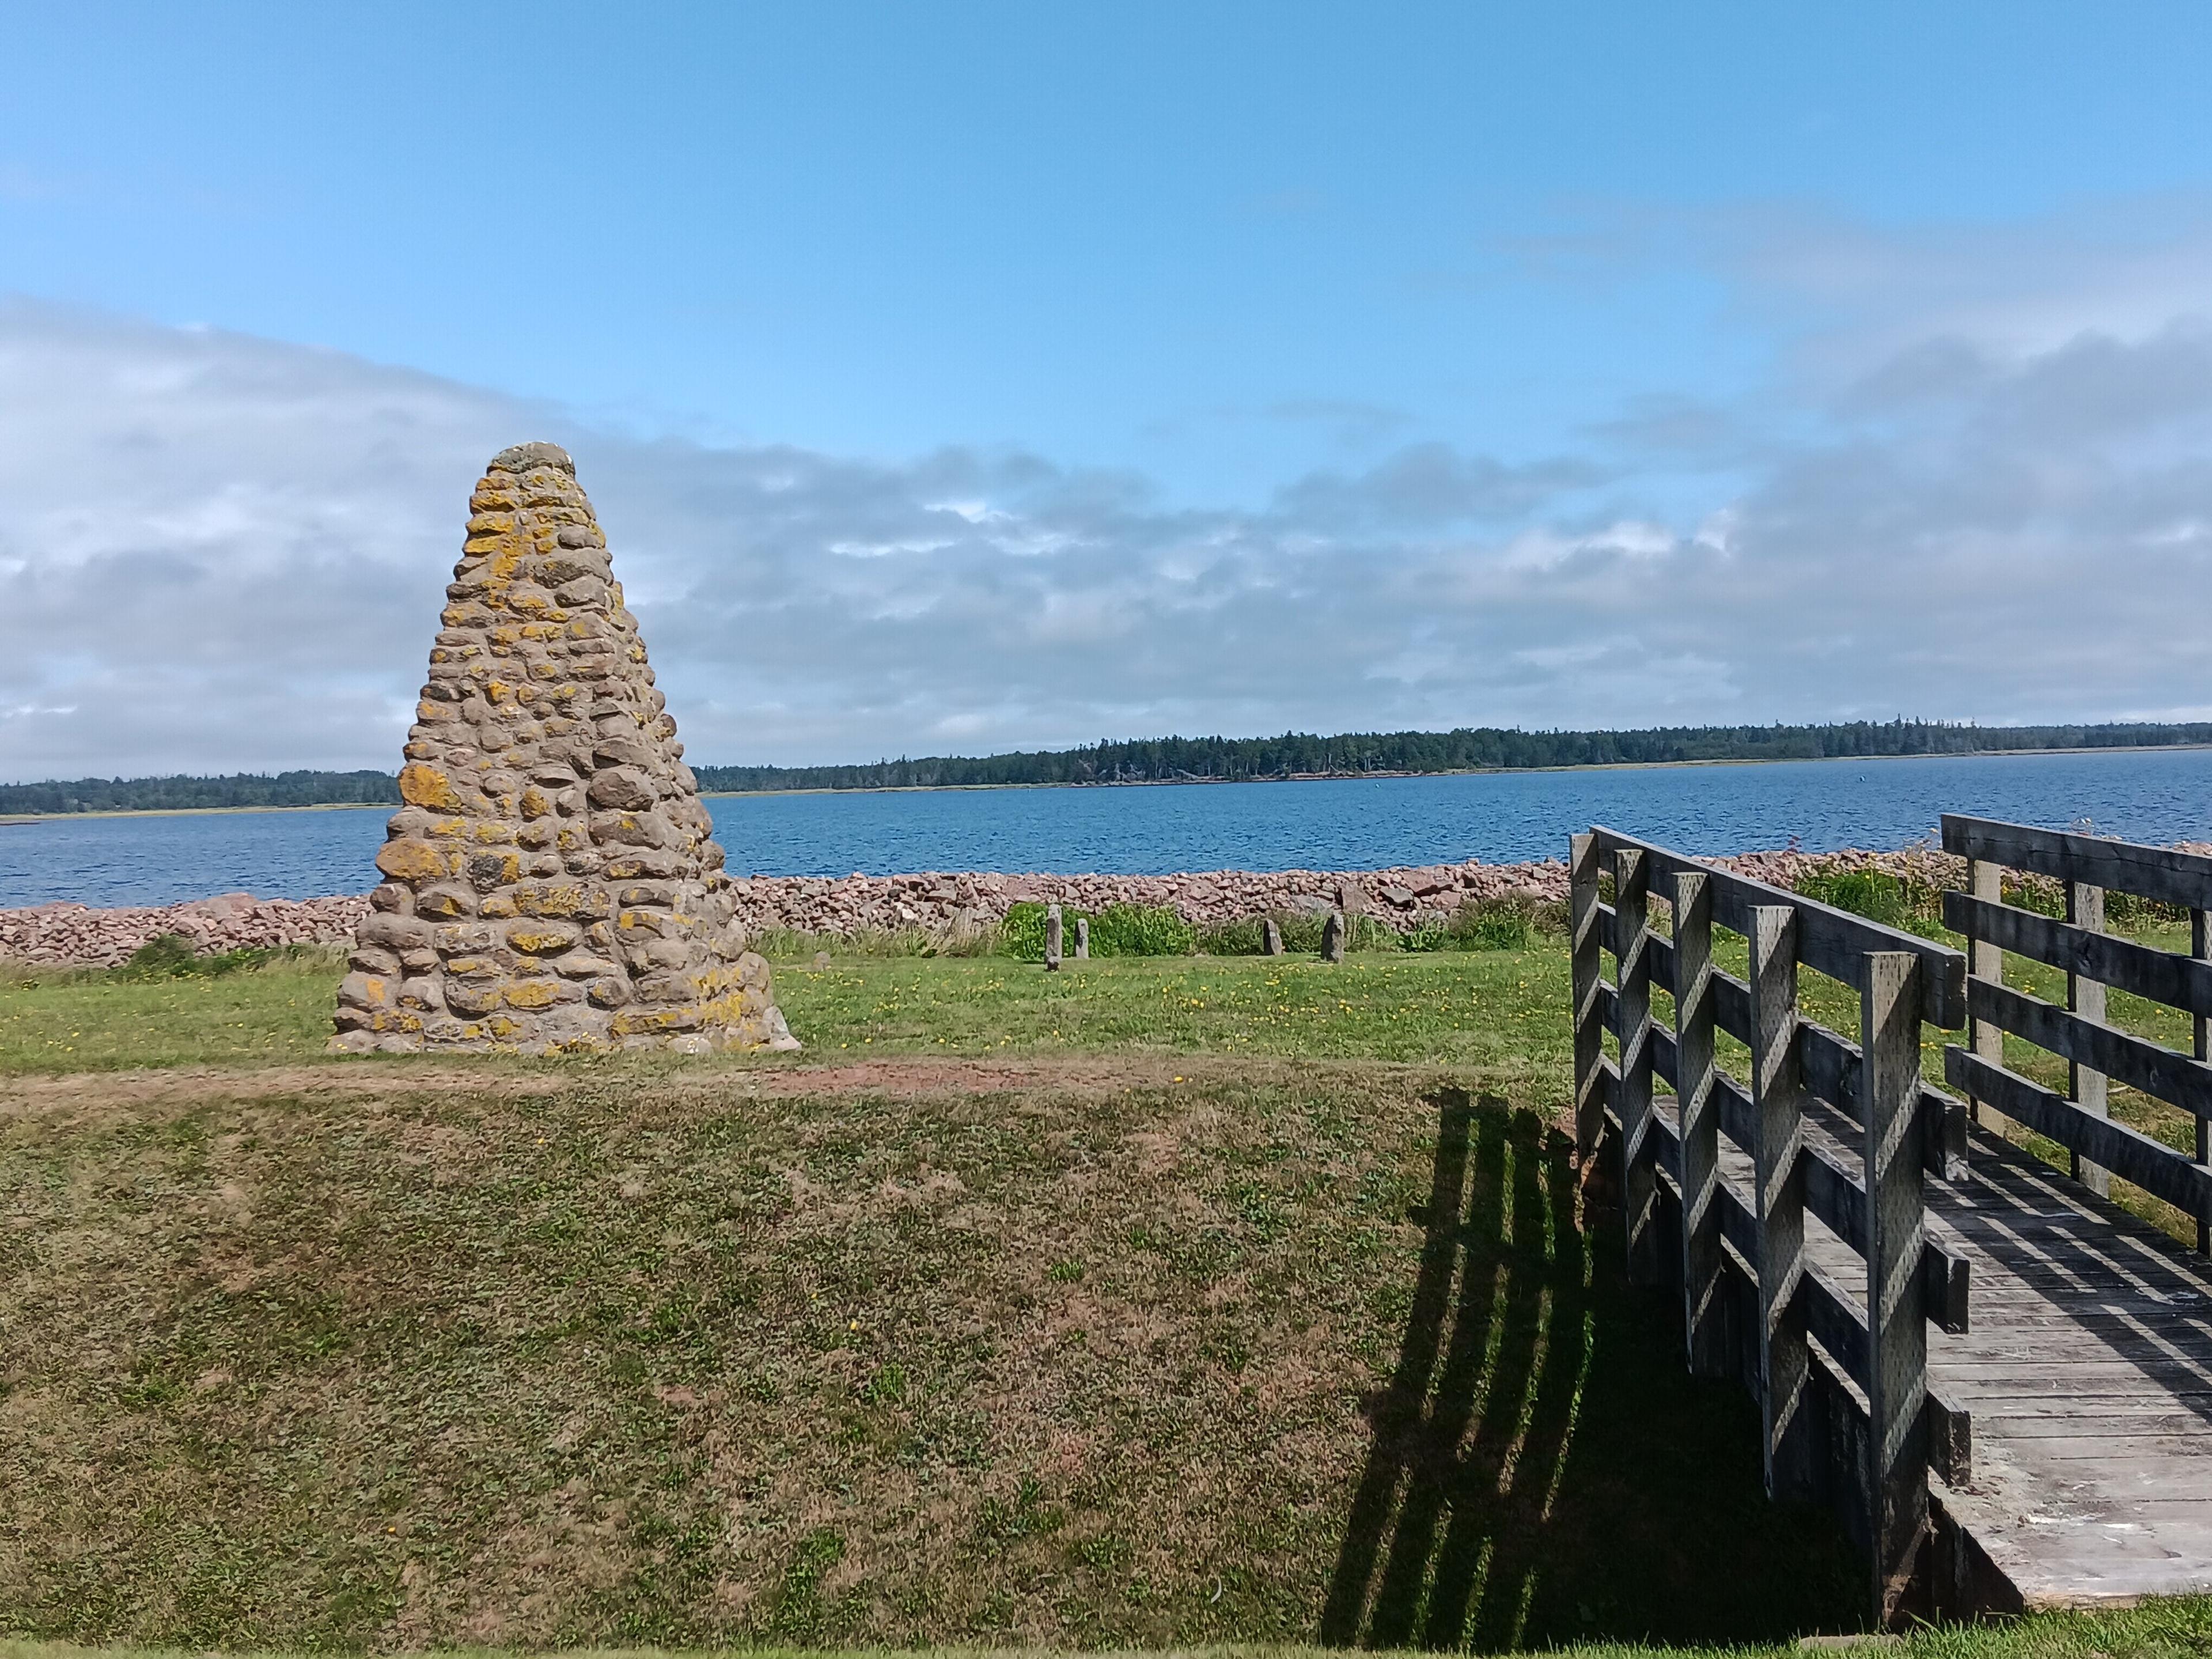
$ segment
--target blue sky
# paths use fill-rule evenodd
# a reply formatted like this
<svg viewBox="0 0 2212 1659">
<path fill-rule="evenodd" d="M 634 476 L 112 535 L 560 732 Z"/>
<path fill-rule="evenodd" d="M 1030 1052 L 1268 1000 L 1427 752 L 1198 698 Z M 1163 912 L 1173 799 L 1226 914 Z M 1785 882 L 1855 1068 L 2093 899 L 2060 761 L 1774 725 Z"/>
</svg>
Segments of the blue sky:
<svg viewBox="0 0 2212 1659">
<path fill-rule="evenodd" d="M 0 107 L 1 502 L 0 580 L 21 629 L 0 673 L 0 774 L 384 762 L 397 750 L 469 481 L 491 448 L 532 434 L 568 442 L 637 592 L 647 639 L 702 759 L 830 759 L 1205 729 L 1808 718 L 1906 711 L 1994 720 L 2204 712 L 2194 638 L 2143 595 L 2206 575 L 2212 385 L 2202 331 L 2212 289 L 2212 12 L 2190 6 L 1056 7 L 15 8 Z M 319 647 L 248 686 L 218 647 L 313 624 Z M 313 544 L 319 592 L 295 614 L 246 579 Z M 1620 588 L 1703 605 L 1678 639 L 1639 625 Z M 2043 647 L 2083 584 L 2106 652 Z M 1221 647 L 1302 663 L 1297 672 L 1224 667 Z M 146 705 L 182 697 L 204 717 L 166 725 Z M 1881 581 L 1914 595 L 1909 622 L 1884 614 Z M 302 453 L 342 474 L 307 492 Z M 203 654 L 161 641 L 188 616 Z M 1802 614 L 1848 589 L 1819 631 Z"/>
</svg>

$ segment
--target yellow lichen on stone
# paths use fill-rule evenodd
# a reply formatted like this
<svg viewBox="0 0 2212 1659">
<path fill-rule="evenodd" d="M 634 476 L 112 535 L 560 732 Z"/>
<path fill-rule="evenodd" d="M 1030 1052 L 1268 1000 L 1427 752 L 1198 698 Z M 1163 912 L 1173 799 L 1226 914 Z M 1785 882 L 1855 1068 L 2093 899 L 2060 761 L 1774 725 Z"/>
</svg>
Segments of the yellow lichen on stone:
<svg viewBox="0 0 2212 1659">
<path fill-rule="evenodd" d="M 519 908 L 523 915 L 543 919 L 567 918 L 580 915 L 586 908 L 584 891 L 580 886 L 565 884 L 538 889 L 525 888 L 517 890 L 516 898 Z"/>
<path fill-rule="evenodd" d="M 512 983 L 506 987 L 503 994 L 507 1004 L 515 1009 L 526 1011 L 539 1010 L 552 1006 L 559 998 L 561 981 L 550 979 L 533 979 Z"/>
<path fill-rule="evenodd" d="M 445 773 L 423 763 L 414 763 L 402 768 L 398 781 L 403 800 L 410 805 L 459 811 L 463 805 Z"/>
<path fill-rule="evenodd" d="M 418 840 L 403 839 L 388 842 L 379 851 L 374 860 L 377 869 L 392 880 L 417 884 L 437 881 L 453 872 L 453 861 L 452 856 Z"/>
</svg>

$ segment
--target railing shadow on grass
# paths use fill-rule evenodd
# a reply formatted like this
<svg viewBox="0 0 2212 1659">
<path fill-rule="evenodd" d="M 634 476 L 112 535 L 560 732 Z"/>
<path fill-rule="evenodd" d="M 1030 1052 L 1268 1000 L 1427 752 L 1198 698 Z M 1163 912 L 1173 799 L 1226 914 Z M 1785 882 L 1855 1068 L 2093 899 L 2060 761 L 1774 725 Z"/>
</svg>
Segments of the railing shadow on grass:
<svg viewBox="0 0 2212 1659">
<path fill-rule="evenodd" d="M 1494 1650 L 1601 1638 L 1717 1642 L 1776 1639 L 1808 1631 L 1854 1629 L 1863 1618 L 1863 1570 L 1834 1526 L 1818 1510 L 1770 1504 L 1761 1486 L 1751 1404 L 1732 1384 L 1692 1379 L 1681 1365 L 1680 1313 L 1624 1285 L 1616 1224 L 1584 1229 L 1571 1142 L 1531 1112 L 1449 1088 L 1431 1097 L 1439 1121 L 1428 1204 L 1410 1217 L 1425 1229 L 1400 1355 L 1392 1379 L 1365 1402 L 1373 1444 L 1351 1503 L 1317 1633 L 1330 1644 Z"/>
</svg>

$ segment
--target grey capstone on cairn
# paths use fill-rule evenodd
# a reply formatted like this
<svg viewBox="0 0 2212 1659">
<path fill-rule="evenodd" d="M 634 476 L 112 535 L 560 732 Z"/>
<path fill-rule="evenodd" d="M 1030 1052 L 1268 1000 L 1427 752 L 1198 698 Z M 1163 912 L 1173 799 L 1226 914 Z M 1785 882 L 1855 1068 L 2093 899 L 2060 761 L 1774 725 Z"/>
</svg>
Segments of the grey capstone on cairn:
<svg viewBox="0 0 2212 1659">
<path fill-rule="evenodd" d="M 798 1048 L 774 1000 L 767 963 L 749 949 L 711 825 L 592 512 L 566 453 L 547 443 L 502 451 L 479 483 L 399 778 L 403 801 L 375 861 L 382 874 L 338 994 L 332 1048 L 342 1051 L 675 1049 Z"/>
</svg>

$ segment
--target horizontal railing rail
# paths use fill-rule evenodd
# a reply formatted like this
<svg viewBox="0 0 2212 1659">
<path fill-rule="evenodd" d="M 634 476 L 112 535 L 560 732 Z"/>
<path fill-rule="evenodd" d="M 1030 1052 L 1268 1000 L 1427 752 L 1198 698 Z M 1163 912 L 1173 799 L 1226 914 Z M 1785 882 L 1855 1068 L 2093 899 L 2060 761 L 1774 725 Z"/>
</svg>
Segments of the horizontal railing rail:
<svg viewBox="0 0 2212 1659">
<path fill-rule="evenodd" d="M 1967 890 L 1943 894 L 1944 921 L 1970 941 L 1969 1044 L 1946 1048 L 1945 1080 L 1984 1106 L 2058 1144 L 2068 1152 L 2069 1173 L 2101 1194 L 2114 1174 L 2194 1218 L 2199 1253 L 2212 1251 L 2212 856 L 1958 815 L 1945 815 L 1941 830 L 1945 848 L 1967 859 Z M 2185 954 L 2104 931 L 2108 891 L 2181 908 L 2191 919 L 2191 949 Z M 2119 989 L 2191 1016 L 2194 1042 L 2190 1054 L 2113 1026 L 2106 1020 L 2108 988 Z M 2111 1081 L 2185 1113 L 2193 1120 L 2194 1155 L 2111 1118 Z M 2004 983 L 2004 955 L 2010 951 L 2066 974 L 2066 1006 Z M 2063 921 L 2006 902 L 2006 870 L 2058 881 L 2067 909 Z M 2007 1035 L 2068 1062 L 2068 1085 L 2063 1092 L 2032 1079 L 2008 1063 Z"/>
</svg>

